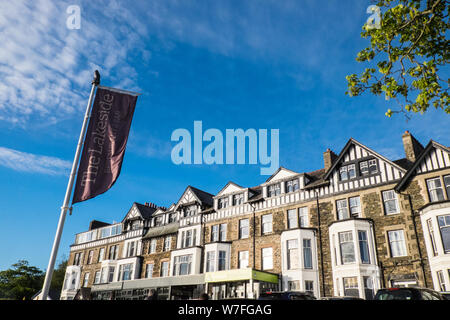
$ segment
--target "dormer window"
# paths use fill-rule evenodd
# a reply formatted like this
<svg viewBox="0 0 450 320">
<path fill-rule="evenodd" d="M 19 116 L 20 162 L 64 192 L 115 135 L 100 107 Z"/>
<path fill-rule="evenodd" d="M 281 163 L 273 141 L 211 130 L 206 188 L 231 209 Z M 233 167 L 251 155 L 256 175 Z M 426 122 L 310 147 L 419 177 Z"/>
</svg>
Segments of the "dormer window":
<svg viewBox="0 0 450 320">
<path fill-rule="evenodd" d="M 163 216 L 157 216 L 159 217 L 155 217 L 154 224 L 154 226 L 161 226 L 163 222 Z"/>
<path fill-rule="evenodd" d="M 298 190 L 299 188 L 299 181 L 298 179 L 294 179 L 286 182 L 286 191 L 287 193 L 292 192 L 294 192 Z"/>
<path fill-rule="evenodd" d="M 272 197 L 277 196 L 281 194 L 281 190 L 280 185 L 278 182 L 277 184 L 275 184 L 268 186 L 268 197 Z"/>
<path fill-rule="evenodd" d="M 234 195 L 233 196 L 233 206 L 239 205 L 243 204 L 244 200 L 244 194 L 242 193 Z"/>
<path fill-rule="evenodd" d="M 176 213 L 173 213 L 169 214 L 169 223 L 175 222 L 176 220 Z"/>
<path fill-rule="evenodd" d="M 226 198 L 220 198 L 218 201 L 218 208 L 221 209 L 228 207 L 228 197 L 224 197 Z"/>
<path fill-rule="evenodd" d="M 187 207 L 184 209 L 184 215 L 185 217 L 192 216 L 196 215 L 197 211 L 197 207 L 196 205 L 192 205 Z"/>
<path fill-rule="evenodd" d="M 134 221 L 132 221 L 130 226 L 131 228 L 131 230 L 135 230 L 139 229 L 141 225 L 140 222 L 141 221 L 136 220 Z"/>
</svg>

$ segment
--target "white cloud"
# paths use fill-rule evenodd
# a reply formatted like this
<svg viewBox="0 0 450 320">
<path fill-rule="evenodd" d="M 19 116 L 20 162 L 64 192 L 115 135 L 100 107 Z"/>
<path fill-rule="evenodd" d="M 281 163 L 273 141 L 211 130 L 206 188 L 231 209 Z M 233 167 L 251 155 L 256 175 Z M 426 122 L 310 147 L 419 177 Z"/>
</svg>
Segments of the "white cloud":
<svg viewBox="0 0 450 320">
<path fill-rule="evenodd" d="M 55 175 L 67 174 L 70 172 L 71 162 L 54 157 L 39 155 L 23 152 L 8 148 L 0 147 L 0 165 L 17 171 Z"/>
<path fill-rule="evenodd" d="M 66 27 L 67 7 L 78 1 L 61 1 L 41 0 L 37 1 L 15 0 L 16 1 L 0 1 L 0 36 L 2 43 L 0 56 L 0 120 L 23 126 L 37 122 L 44 123 L 50 118 L 49 124 L 61 120 L 71 118 L 75 113 L 82 112 L 85 106 L 94 69 L 99 69 L 103 79 L 107 78 L 107 85 L 112 86 L 122 83 L 127 85 L 126 89 L 138 91 L 136 83 L 137 71 L 127 63 L 127 55 L 131 52 L 136 55 L 141 52 L 135 33 L 144 34 L 146 29 L 131 17 L 126 7 L 116 11 L 116 16 L 112 16 L 107 3 L 87 2 L 85 6 L 81 5 L 81 30 L 71 30 Z M 131 23 L 124 22 L 124 17 L 128 17 Z M 146 52 L 144 56 L 148 57 L 150 53 Z M 132 25 L 137 31 L 132 32 Z"/>
</svg>

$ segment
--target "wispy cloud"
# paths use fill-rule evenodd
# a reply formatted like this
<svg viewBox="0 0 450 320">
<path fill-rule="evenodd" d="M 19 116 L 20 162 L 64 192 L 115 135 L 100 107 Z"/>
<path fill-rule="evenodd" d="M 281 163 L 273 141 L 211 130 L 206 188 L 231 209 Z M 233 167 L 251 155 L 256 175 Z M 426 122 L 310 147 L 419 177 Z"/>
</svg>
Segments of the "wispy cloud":
<svg viewBox="0 0 450 320">
<path fill-rule="evenodd" d="M 58 175 L 67 174 L 71 167 L 71 162 L 54 157 L 33 154 L 19 151 L 3 147 L 0 147 L 0 165 L 15 170 L 15 171 L 37 173 L 53 175 Z"/>
<path fill-rule="evenodd" d="M 43 120 L 51 124 L 63 119 L 68 119 L 84 108 L 93 72 L 97 68 L 108 80 L 108 85 L 122 86 L 126 89 L 138 91 L 136 85 L 137 72 L 127 61 L 127 56 L 143 54 L 150 56 L 144 49 L 140 50 L 137 35 L 145 34 L 145 28 L 131 17 L 126 7 L 114 11 L 116 16 L 111 16 L 116 2 L 106 3 L 93 2 L 85 8 L 82 4 L 81 29 L 70 30 L 66 27 L 67 7 L 75 2 L 43 0 L 36 1 L 16 0 L 16 1 L 0 1 L 0 33 L 2 40 L 2 48 L 0 54 L 0 120 L 20 125 Z M 95 14 L 88 13 L 95 10 Z M 95 16 L 95 20 L 88 19 Z"/>
</svg>

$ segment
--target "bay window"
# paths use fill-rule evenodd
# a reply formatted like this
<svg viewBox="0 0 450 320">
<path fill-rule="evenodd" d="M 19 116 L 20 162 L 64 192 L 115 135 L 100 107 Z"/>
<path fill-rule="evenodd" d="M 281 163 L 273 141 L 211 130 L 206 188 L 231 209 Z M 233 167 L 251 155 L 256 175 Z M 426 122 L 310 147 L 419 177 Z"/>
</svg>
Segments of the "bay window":
<svg viewBox="0 0 450 320">
<path fill-rule="evenodd" d="M 341 263 L 343 264 L 354 263 L 355 261 L 355 255 L 353 239 L 353 235 L 351 231 L 346 231 L 348 232 L 343 232 L 339 233 L 339 240 L 341 256 Z"/>
<path fill-rule="evenodd" d="M 450 215 L 446 215 L 444 216 L 438 216 L 438 223 L 442 239 L 443 246 L 445 254 L 446 253 L 450 253 Z"/>
<path fill-rule="evenodd" d="M 368 232 L 359 230 L 358 232 L 359 250 L 360 248 L 361 263 L 365 264 L 369 264 L 370 262 L 369 249 L 367 235 L 367 233 Z"/>
<path fill-rule="evenodd" d="M 298 245 L 298 241 L 297 239 L 287 240 L 287 269 L 297 269 L 299 266 Z"/>
<path fill-rule="evenodd" d="M 303 249 L 304 267 L 306 269 L 311 269 L 313 268 L 312 261 L 312 256 L 311 239 L 303 239 Z"/>
</svg>

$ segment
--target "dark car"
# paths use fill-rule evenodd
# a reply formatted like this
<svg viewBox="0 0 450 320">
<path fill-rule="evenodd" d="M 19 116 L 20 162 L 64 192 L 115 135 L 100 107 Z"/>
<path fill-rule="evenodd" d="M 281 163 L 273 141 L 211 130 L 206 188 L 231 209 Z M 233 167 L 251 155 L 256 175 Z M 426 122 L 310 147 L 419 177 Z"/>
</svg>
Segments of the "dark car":
<svg viewBox="0 0 450 320">
<path fill-rule="evenodd" d="M 308 292 L 289 291 L 286 291 L 282 292 L 269 292 L 261 293 L 259 299 L 260 300 L 316 300 L 316 298 L 312 294 Z"/>
<path fill-rule="evenodd" d="M 446 300 L 450 300 L 450 292 L 441 292 L 441 294 Z"/>
<path fill-rule="evenodd" d="M 414 288 L 392 288 L 382 289 L 378 290 L 375 296 L 374 300 L 447 300 L 439 292 L 426 288 Z"/>
<path fill-rule="evenodd" d="M 344 296 L 342 297 L 323 297 L 319 299 L 321 300 L 364 300 L 363 298 L 350 296 Z"/>
</svg>

